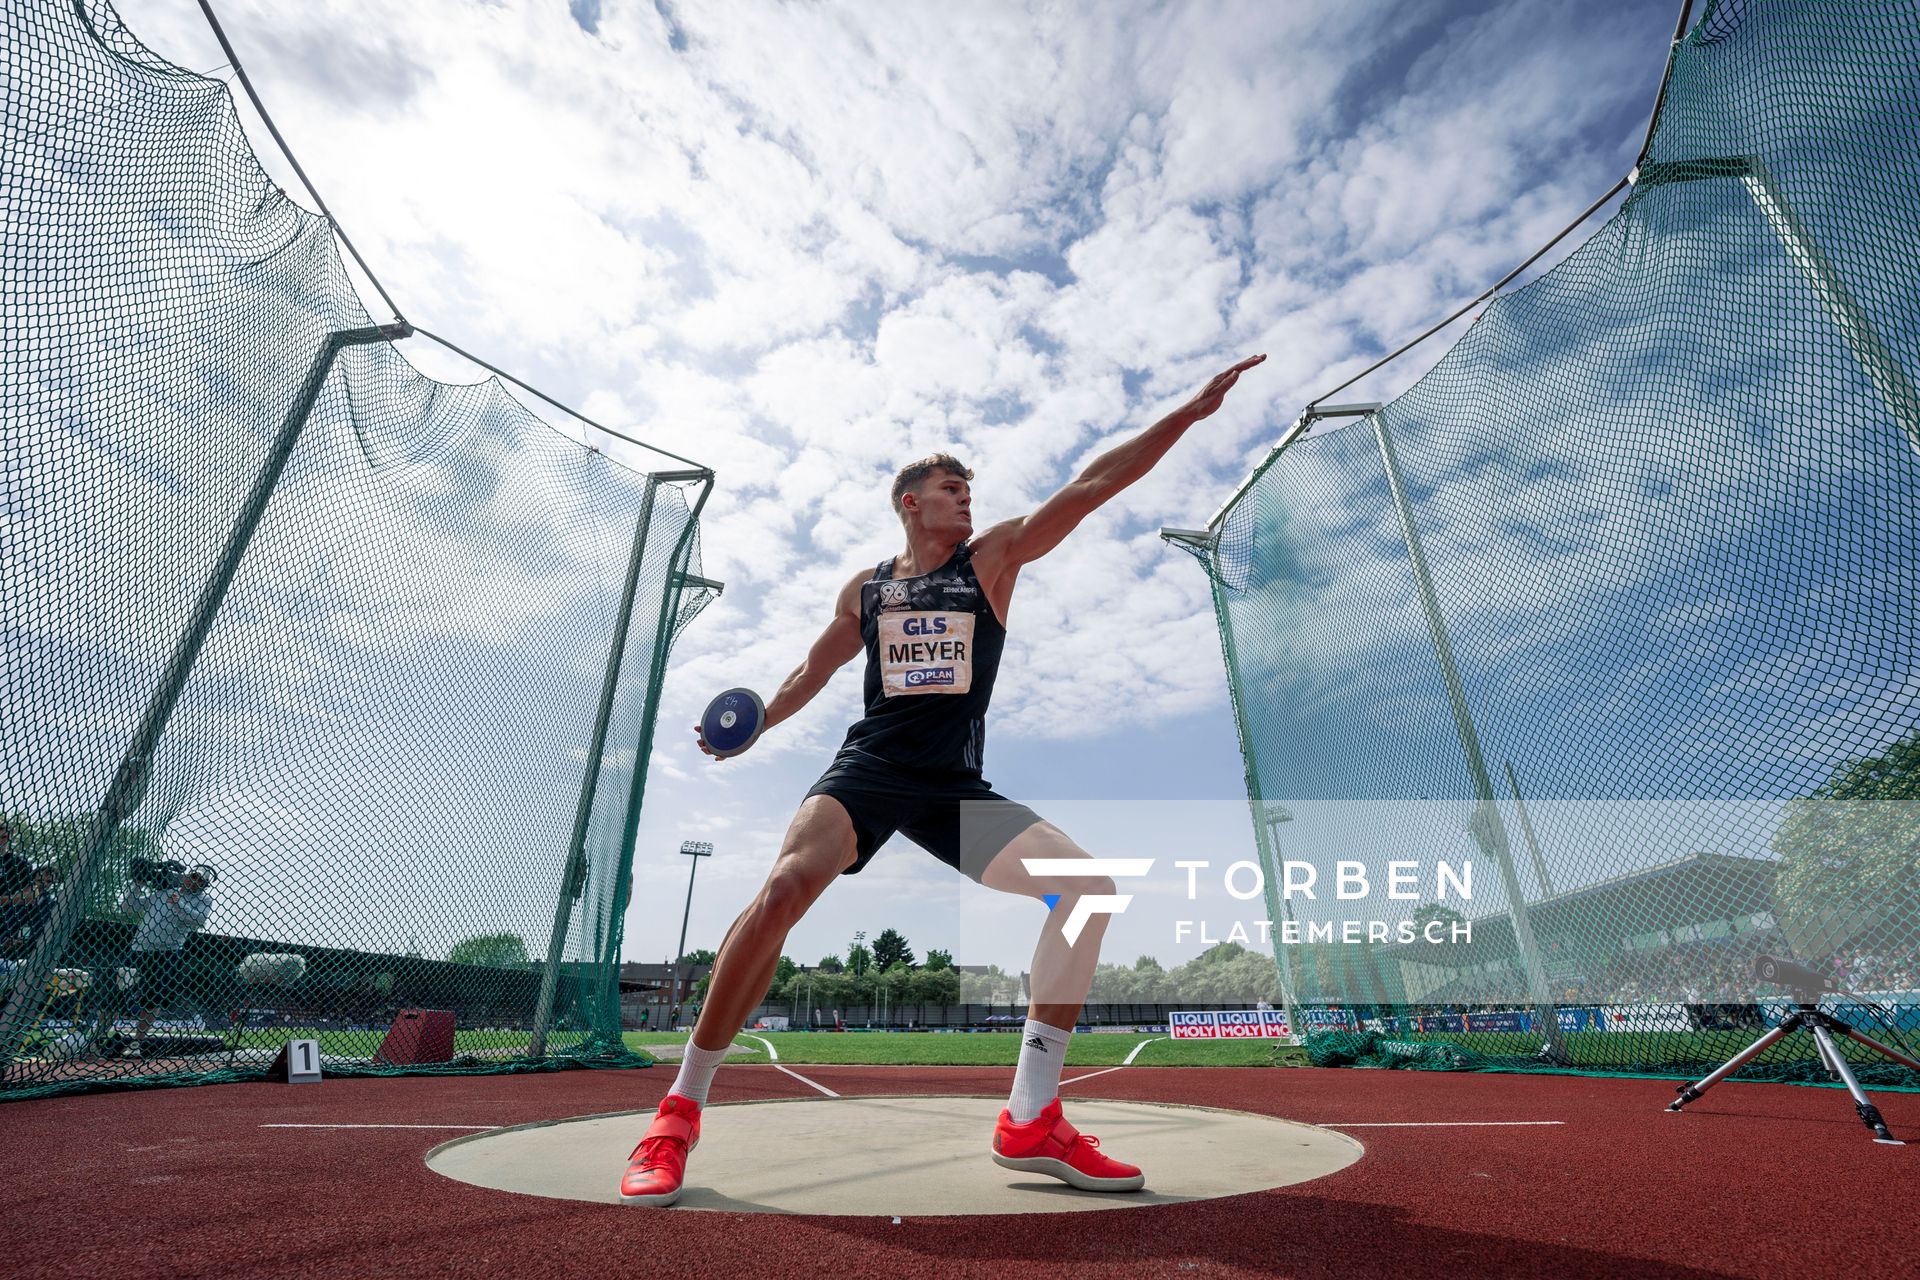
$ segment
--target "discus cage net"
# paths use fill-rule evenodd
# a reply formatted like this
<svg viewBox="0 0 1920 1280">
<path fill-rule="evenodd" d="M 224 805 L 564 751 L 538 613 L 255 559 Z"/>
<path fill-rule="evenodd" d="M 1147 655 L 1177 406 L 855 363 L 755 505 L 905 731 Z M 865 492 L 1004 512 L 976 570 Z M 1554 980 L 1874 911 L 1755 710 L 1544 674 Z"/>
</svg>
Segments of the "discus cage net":
<svg viewBox="0 0 1920 1280">
<path fill-rule="evenodd" d="M 1720 0 L 1673 47 L 1664 93 L 1627 201 L 1592 237 L 1533 283 L 1494 299 L 1431 370 L 1389 404 L 1311 407 L 1203 532 L 1168 531 L 1209 573 L 1260 852 L 1274 886 L 1288 861 L 1311 863 L 1325 882 L 1357 849 L 1479 863 L 1473 902 L 1391 903 L 1411 922 L 1469 922 L 1472 941 L 1304 942 L 1274 947 L 1278 984 L 1306 1022 L 1369 1028 L 1374 1036 L 1314 1036 L 1316 1061 L 1688 1074 L 1724 1061 L 1779 1019 L 1792 993 L 1756 983 L 1755 954 L 1791 955 L 1863 998 L 1831 997 L 1826 1007 L 1911 1053 L 1920 1029 L 1920 615 L 1920 9 L 1909 3 Z M 1741 1072 L 1746 1078 L 1826 1079 L 1809 1037 L 1790 1037 Z M 1268 890 L 1274 926 L 1335 922 L 1346 904 Z M 1862 1053 L 1858 1073 L 1876 1085 L 1920 1086 L 1912 1072 Z"/>
<path fill-rule="evenodd" d="M 226 84 L 172 65 L 141 44 L 104 0 L 6 0 L 0 194 L 0 397 L 4 428 L 0 812 L 12 830 L 0 914 L 0 1098 L 112 1086 L 258 1078 L 289 1039 L 316 1039 L 327 1073 L 480 1072 L 642 1062 L 621 1045 L 617 972 L 633 849 L 664 666 L 673 641 L 719 588 L 699 576 L 698 517 L 713 476 L 700 467 L 640 474 L 540 420 L 494 381 L 456 386 L 422 376 L 393 347 L 409 326 L 376 324 L 358 302 L 329 221 L 286 198 L 251 150 Z"/>
</svg>

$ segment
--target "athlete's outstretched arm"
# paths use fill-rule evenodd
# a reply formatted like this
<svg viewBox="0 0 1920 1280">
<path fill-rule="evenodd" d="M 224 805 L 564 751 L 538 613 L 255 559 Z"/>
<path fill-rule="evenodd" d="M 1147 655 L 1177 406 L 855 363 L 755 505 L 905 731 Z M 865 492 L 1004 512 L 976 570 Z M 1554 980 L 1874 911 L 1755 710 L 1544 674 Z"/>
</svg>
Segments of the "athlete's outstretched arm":
<svg viewBox="0 0 1920 1280">
<path fill-rule="evenodd" d="M 872 571 L 867 571 L 855 576 L 837 595 L 834 616 L 809 650 L 804 660 L 786 679 L 766 706 L 765 728 L 769 729 L 798 712 L 822 689 L 837 670 L 862 651 L 863 645 L 860 629 L 860 587 Z M 702 752 L 713 755 L 696 725 L 696 734 Z"/>
<path fill-rule="evenodd" d="M 1188 428 L 1216 412 L 1240 375 L 1265 360 L 1264 354 L 1243 360 L 1211 379 L 1195 396 L 1137 436 L 1094 459 L 1083 473 L 1027 516 L 994 526 L 976 540 L 975 562 L 985 559 L 995 568 L 1013 569 L 1042 557 L 1057 546 L 1086 516 L 1149 472 Z"/>
</svg>

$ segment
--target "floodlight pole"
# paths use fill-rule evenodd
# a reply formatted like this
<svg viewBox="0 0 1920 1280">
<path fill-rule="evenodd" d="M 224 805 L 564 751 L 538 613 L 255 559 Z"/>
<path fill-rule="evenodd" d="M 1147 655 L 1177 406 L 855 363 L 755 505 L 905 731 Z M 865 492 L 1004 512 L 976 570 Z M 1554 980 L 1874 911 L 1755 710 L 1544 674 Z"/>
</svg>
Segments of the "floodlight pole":
<svg viewBox="0 0 1920 1280">
<path fill-rule="evenodd" d="M 528 1053 L 536 1059 L 545 1055 L 565 941 L 570 927 L 573 906 L 584 890 L 587 871 L 585 840 L 598 780 L 604 766 L 607 737 L 658 488 L 663 477 L 650 475 L 647 479 L 636 523 L 590 742 L 573 826 L 565 851 L 559 891 Z"/>
<path fill-rule="evenodd" d="M 702 841 L 683 841 L 679 852 L 692 858 L 687 894 L 679 945 L 674 963 L 671 993 L 675 1005 L 685 1003 L 679 999 L 681 965 L 685 955 L 685 943 L 690 919 L 691 897 L 700 858 L 713 855 L 713 843 Z"/>
<path fill-rule="evenodd" d="M 1763 159 L 1758 156 L 1732 156 L 1644 165 L 1636 168 L 1629 178 L 1640 188 L 1675 182 L 1727 177 L 1738 178 L 1839 331 L 1847 345 L 1913 447 L 1920 452 L 1920 396 L 1900 362 L 1893 356 L 1833 265 L 1791 207 Z"/>
<path fill-rule="evenodd" d="M 404 321 L 388 325 L 332 332 L 322 343 L 234 521 L 222 550 L 108 786 L 51 919 L 27 959 L 19 966 L 0 1021 L 0 1072 L 10 1070 L 23 1042 L 41 993 L 78 925 L 120 825 L 143 803 L 153 757 L 239 567 L 339 354 L 350 347 L 402 339 L 414 332 Z"/>
<path fill-rule="evenodd" d="M 1470 829 L 1479 847 L 1494 860 L 1503 880 L 1516 943 L 1534 1007 L 1535 1017 L 1551 1051 L 1564 1058 L 1565 1049 L 1530 919 L 1525 896 L 1512 861 L 1510 847 L 1477 733 L 1465 695 L 1402 478 L 1390 430 L 1383 416 L 1375 412 L 1372 417 L 1397 518 L 1400 524 L 1424 614 L 1478 802 Z"/>
</svg>

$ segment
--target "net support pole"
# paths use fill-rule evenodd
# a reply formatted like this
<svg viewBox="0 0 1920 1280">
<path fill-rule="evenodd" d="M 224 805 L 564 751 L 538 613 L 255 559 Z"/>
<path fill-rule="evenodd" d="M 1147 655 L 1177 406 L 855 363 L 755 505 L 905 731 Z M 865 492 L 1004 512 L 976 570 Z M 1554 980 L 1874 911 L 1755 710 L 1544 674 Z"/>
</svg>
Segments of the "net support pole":
<svg viewBox="0 0 1920 1280">
<path fill-rule="evenodd" d="M 1262 866 L 1265 903 L 1271 928 L 1270 945 L 1289 1034 L 1304 1041 L 1304 1029 L 1296 1019 L 1296 999 L 1291 969 L 1291 952 L 1284 951 L 1281 931 L 1281 865 L 1278 854 L 1277 823 L 1291 818 L 1274 819 L 1274 811 L 1285 812 L 1282 806 L 1266 804 L 1262 799 L 1253 743 L 1246 724 L 1237 684 L 1239 671 L 1230 614 L 1220 584 L 1208 559 L 1218 548 L 1220 535 L 1217 530 L 1161 529 L 1161 538 L 1187 550 L 1199 558 L 1209 579 L 1210 593 L 1221 638 L 1237 740 L 1243 760 L 1243 768 L 1258 855 Z M 1290 903 L 1286 904 L 1286 916 L 1291 919 Z"/>
<path fill-rule="evenodd" d="M 1281 867 L 1268 823 L 1268 813 L 1261 791 L 1255 746 L 1246 721 L 1243 701 L 1238 690 L 1239 668 L 1231 617 L 1219 582 L 1210 575 L 1211 592 L 1221 635 L 1228 675 L 1234 721 L 1241 750 L 1257 850 L 1263 865 L 1264 894 L 1271 928 L 1275 931 L 1270 946 L 1290 1035 L 1304 1039 L 1304 1028 L 1297 1022 L 1290 959 L 1280 932 Z"/>
<path fill-rule="evenodd" d="M 1748 157 L 1743 181 L 1746 189 L 1840 331 L 1847 344 L 1915 450 L 1920 452 L 1920 395 L 1834 267 L 1795 214 L 1760 156 Z"/>
<path fill-rule="evenodd" d="M 1557 1055 L 1566 1054 L 1522 888 L 1512 860 L 1509 840 L 1495 798 L 1494 789 L 1438 604 L 1428 565 L 1404 485 L 1390 431 L 1382 414 L 1371 415 L 1391 494 L 1456 727 L 1478 800 L 1470 830 L 1480 848 L 1494 861 L 1502 877 L 1515 939 L 1535 1016 L 1547 1043 Z"/>
<path fill-rule="evenodd" d="M 701 512 L 712 491 L 713 472 L 704 470 L 674 474 L 702 485 L 669 559 L 654 634 L 643 710 L 624 819 L 605 955 L 601 956 L 602 966 L 617 1000 L 617 973 L 624 918 L 632 894 L 632 866 L 649 759 L 654 739 L 665 668 L 672 642 L 672 629 Z"/>
<path fill-rule="evenodd" d="M 1764 161 L 1758 156 L 1731 156 L 1643 165 L 1630 176 L 1639 189 L 1674 182 L 1737 177 L 1802 275 L 1913 448 L 1920 452 L 1920 394 L 1832 263 L 1795 212 Z"/>
<path fill-rule="evenodd" d="M 603 767 L 606 741 L 660 477 L 648 476 L 634 533 L 591 738 L 575 817 L 564 858 L 561 882 L 528 1051 L 534 1059 L 545 1056 L 566 937 L 570 928 L 573 906 L 583 892 L 587 869 L 585 842 L 597 784 Z"/>
<path fill-rule="evenodd" d="M 80 922 L 120 826 L 143 803 L 153 756 L 239 567 L 339 353 L 349 347 L 402 339 L 412 332 L 405 323 L 332 332 L 322 344 L 243 503 L 221 551 L 93 817 L 54 914 L 27 959 L 19 967 L 0 1018 L 0 1070 L 10 1070 L 32 1022 L 38 998 Z"/>
<path fill-rule="evenodd" d="M 1276 931 L 1282 930 L 1280 915 L 1284 914 L 1288 923 L 1293 921 L 1291 902 L 1282 895 L 1284 884 L 1284 866 L 1280 850 L 1280 824 L 1291 819 L 1291 814 L 1281 805 L 1269 803 L 1262 805 L 1261 819 L 1268 837 L 1262 855 L 1266 865 L 1266 904 L 1272 926 Z M 1296 1020 L 1296 997 L 1292 975 L 1291 952 L 1282 953 L 1284 933 L 1274 941 L 1273 948 L 1282 1001 L 1290 1036 L 1304 1044 L 1305 1027 Z"/>
<path fill-rule="evenodd" d="M 1511 762 L 1506 761 L 1504 767 L 1515 802 L 1523 833 L 1526 838 L 1533 865 L 1543 898 L 1555 896 L 1555 891 L 1545 861 Z"/>
</svg>

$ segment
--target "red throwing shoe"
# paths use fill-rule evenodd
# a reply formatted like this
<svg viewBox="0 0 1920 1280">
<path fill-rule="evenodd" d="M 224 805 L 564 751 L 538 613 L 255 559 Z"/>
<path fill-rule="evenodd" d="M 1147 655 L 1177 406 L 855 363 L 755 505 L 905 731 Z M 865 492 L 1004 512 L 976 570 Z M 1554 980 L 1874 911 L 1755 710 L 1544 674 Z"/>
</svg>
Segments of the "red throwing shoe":
<svg viewBox="0 0 1920 1280">
<path fill-rule="evenodd" d="M 681 1195 L 687 1158 L 699 1140 L 701 1104 L 670 1093 L 661 1103 L 653 1121 L 633 1153 L 620 1185 L 621 1200 L 627 1204 L 660 1207 L 672 1205 Z"/>
<path fill-rule="evenodd" d="M 1115 1160 L 1098 1151 L 1098 1138 L 1079 1133 L 1064 1117 L 1057 1097 L 1032 1122 L 1014 1123 L 1008 1110 L 1001 1111 L 992 1143 L 993 1161 L 1007 1169 L 1051 1175 L 1079 1189 L 1095 1191 L 1132 1191 L 1144 1187 L 1144 1176 L 1139 1168 Z"/>
</svg>

